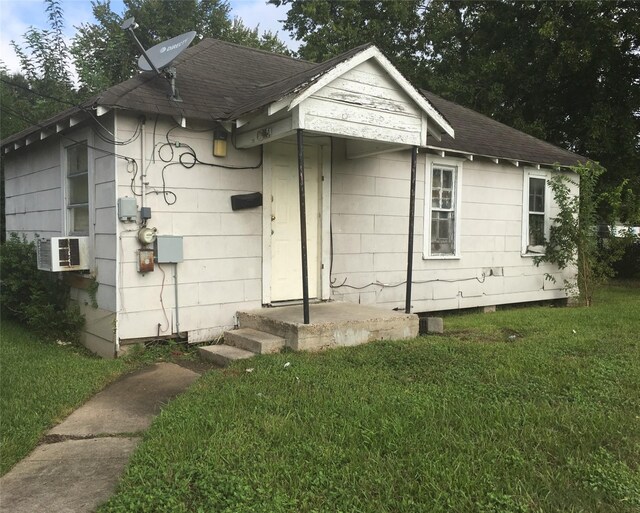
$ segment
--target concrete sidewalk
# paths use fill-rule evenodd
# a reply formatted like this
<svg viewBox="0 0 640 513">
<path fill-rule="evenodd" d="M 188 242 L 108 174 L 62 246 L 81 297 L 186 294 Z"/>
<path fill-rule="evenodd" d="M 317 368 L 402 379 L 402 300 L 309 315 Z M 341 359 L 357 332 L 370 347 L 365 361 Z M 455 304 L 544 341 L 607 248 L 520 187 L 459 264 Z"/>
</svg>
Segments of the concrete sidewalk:
<svg viewBox="0 0 640 513">
<path fill-rule="evenodd" d="M 169 400 L 182 392 L 198 378 L 200 374 L 171 363 L 159 363 L 121 378 L 96 395 L 46 435 L 42 444 L 0 479 L 0 513 L 90 513 L 110 497 L 131 454 L 155 416 Z"/>
</svg>

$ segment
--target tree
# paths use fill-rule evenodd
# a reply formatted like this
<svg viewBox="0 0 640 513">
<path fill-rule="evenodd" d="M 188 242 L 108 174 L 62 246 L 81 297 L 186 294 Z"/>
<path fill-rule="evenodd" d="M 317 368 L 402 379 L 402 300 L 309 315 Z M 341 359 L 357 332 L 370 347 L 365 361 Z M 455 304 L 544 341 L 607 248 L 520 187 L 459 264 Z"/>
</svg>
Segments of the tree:
<svg viewBox="0 0 640 513">
<path fill-rule="evenodd" d="M 298 53 L 302 58 L 316 62 L 321 62 L 361 44 L 373 43 L 381 49 L 408 78 L 417 80 L 416 65 L 420 61 L 423 50 L 420 46 L 422 19 L 428 0 L 411 0 L 394 2 L 351 0 L 316 0 L 312 2 L 301 0 L 269 0 L 274 6 L 290 5 L 284 27 L 296 39 L 303 42 L 299 49 Z"/>
<path fill-rule="evenodd" d="M 195 30 L 197 40 L 210 37 L 286 54 L 286 46 L 271 31 L 260 35 L 258 27 L 251 29 L 245 26 L 240 19 L 230 19 L 230 6 L 227 0 L 124 0 L 125 9 L 121 16 L 112 10 L 109 0 L 97 0 L 91 3 L 97 23 L 84 23 L 79 27 L 70 51 L 74 56 L 82 90 L 97 92 L 131 77 L 136 71 L 136 58 L 139 54 L 139 50 L 128 34 L 120 28 L 123 20 L 133 16 L 139 25 L 136 34 L 144 47 L 148 48 L 164 40 L 184 32 Z"/>
<path fill-rule="evenodd" d="M 0 62 L 0 140 L 38 122 L 75 103 L 78 99 L 71 80 L 69 68 L 70 56 L 63 36 L 64 22 L 64 14 L 59 0 L 45 0 L 45 8 L 48 15 L 49 29 L 38 29 L 31 27 L 25 34 L 22 46 L 13 41 L 11 43 L 20 61 L 21 73 L 9 73 L 3 63 Z M 4 196 L 4 159 L 0 163 L 1 194 L 0 209 L 0 238 L 4 243 L 5 233 Z"/>
<path fill-rule="evenodd" d="M 273 4 L 290 6 L 284 26 L 296 39 L 301 40 L 300 55 L 311 60 L 320 61 L 367 41 L 375 43 L 413 83 L 528 133 L 597 161 L 608 170 L 600 179 L 600 185 L 612 187 L 626 177 L 637 192 L 640 187 L 640 78 L 640 3 L 616 1 L 525 2 L 510 0 L 491 2 L 478 1 L 414 0 L 406 2 L 385 2 L 322 0 L 311 2 L 300 0 L 269 0 Z"/>
<path fill-rule="evenodd" d="M 554 2 L 451 2 L 435 0 L 429 4 L 425 19 L 425 29 L 427 66 L 426 85 L 446 97 L 480 111 L 519 129 L 597 161 L 609 171 L 601 176 L 601 184 L 614 185 L 624 178 L 639 179 L 630 172 L 640 166 L 640 41 L 640 3 L 598 1 Z"/>
<path fill-rule="evenodd" d="M 48 15 L 49 29 L 30 28 L 23 36 L 24 41 L 21 45 L 12 40 L 11 44 L 20 62 L 21 72 L 16 74 L 9 74 L 5 67 L 0 72 L 2 83 L 2 100 L 3 116 L 1 137 L 5 138 L 16 130 L 23 128 L 48 117 L 78 101 L 78 97 L 72 83 L 70 69 L 71 57 L 64 38 L 64 14 L 59 0 L 45 0 L 45 8 Z"/>
<path fill-rule="evenodd" d="M 29 83 L 25 76 L 18 73 L 10 73 L 4 65 L 0 65 L 0 107 L 2 114 L 0 117 L 0 139 L 3 139 L 26 128 L 32 124 L 33 119 L 27 117 L 27 113 L 32 109 L 32 102 L 33 96 L 27 92 L 29 87 Z"/>
</svg>

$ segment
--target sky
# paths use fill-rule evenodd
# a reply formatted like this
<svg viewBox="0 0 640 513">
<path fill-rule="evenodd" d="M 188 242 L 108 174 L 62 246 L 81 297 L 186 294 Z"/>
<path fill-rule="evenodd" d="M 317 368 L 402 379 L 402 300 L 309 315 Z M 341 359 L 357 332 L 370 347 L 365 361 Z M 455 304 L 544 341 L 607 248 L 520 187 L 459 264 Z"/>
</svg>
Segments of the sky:
<svg viewBox="0 0 640 513">
<path fill-rule="evenodd" d="M 19 71 L 19 66 L 17 57 L 11 46 L 11 41 L 22 42 L 22 35 L 32 26 L 39 28 L 48 28 L 45 12 L 45 6 L 43 0 L 0 0 L 0 58 L 10 71 Z M 244 21 L 245 25 L 252 28 L 259 24 L 261 32 L 265 30 L 277 31 L 280 38 L 293 50 L 298 49 L 298 44 L 290 39 L 287 33 L 283 31 L 282 25 L 278 20 L 285 19 L 287 9 L 267 4 L 265 0 L 230 0 L 232 10 L 231 15 L 240 17 Z M 95 22 L 91 12 L 91 0 L 61 0 L 65 16 L 65 31 L 69 42 L 75 33 L 74 27 L 86 22 Z M 111 0 L 111 6 L 113 11 L 120 13 L 124 10 L 122 0 Z"/>
</svg>

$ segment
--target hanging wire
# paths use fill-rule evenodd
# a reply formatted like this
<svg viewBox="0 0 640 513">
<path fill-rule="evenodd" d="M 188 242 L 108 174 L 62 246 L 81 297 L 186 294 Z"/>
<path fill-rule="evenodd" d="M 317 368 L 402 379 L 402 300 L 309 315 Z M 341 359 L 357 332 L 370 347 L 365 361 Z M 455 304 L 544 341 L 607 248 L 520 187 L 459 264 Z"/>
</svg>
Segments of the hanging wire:
<svg viewBox="0 0 640 513">
<path fill-rule="evenodd" d="M 407 280 L 392 284 L 386 284 L 379 281 L 371 282 L 365 285 L 357 286 L 346 284 L 347 279 L 346 277 L 340 285 L 335 285 L 337 279 L 332 280 L 330 284 L 331 288 L 335 289 L 344 287 L 356 290 L 361 290 L 371 286 L 377 286 L 383 288 L 394 288 L 406 284 Z M 412 280 L 411 284 L 423 284 L 439 282 L 446 283 L 455 283 L 469 281 L 476 281 L 480 283 L 484 283 L 486 279 L 486 275 L 482 272 L 481 278 L 474 277 L 450 280 L 443 279 L 421 280 Z"/>
</svg>

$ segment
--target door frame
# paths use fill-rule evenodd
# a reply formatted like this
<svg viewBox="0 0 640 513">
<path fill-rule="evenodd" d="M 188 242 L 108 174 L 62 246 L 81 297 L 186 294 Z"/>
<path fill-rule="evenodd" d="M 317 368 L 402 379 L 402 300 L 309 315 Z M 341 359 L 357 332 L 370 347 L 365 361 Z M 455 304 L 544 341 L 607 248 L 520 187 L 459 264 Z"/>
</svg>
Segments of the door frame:
<svg viewBox="0 0 640 513">
<path fill-rule="evenodd" d="M 320 222 L 319 234 L 320 238 L 320 299 L 328 300 L 331 294 L 330 283 L 330 260 L 331 242 L 330 238 L 331 192 L 331 139 L 327 137 L 315 137 L 312 144 L 320 147 L 319 155 L 321 160 L 320 170 L 320 196 L 319 200 Z M 272 192 L 272 161 L 271 144 L 278 143 L 289 144 L 289 141 L 279 141 L 263 145 L 263 208 L 262 231 L 262 305 L 271 305 L 272 264 L 271 237 Z M 295 167 L 297 170 L 297 162 L 294 162 Z M 290 144 L 295 145 L 295 140 Z"/>
</svg>

